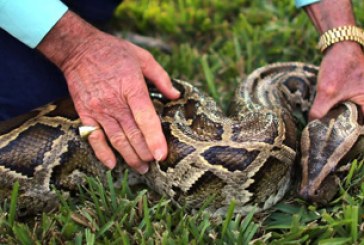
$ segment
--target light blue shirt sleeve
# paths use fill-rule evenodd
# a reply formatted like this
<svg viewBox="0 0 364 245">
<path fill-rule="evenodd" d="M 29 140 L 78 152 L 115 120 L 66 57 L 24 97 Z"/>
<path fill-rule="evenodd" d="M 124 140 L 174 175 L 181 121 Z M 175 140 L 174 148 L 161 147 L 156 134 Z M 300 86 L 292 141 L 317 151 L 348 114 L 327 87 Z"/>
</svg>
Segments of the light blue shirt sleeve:
<svg viewBox="0 0 364 245">
<path fill-rule="evenodd" d="M 321 0 L 295 0 L 296 7 L 298 8 L 314 3 L 319 1 Z"/>
<path fill-rule="evenodd" d="M 0 27 L 16 38 L 30 47 L 35 48 L 41 41 L 44 37 L 63 15 L 64 15 L 68 8 L 60 0 L 0 0 Z"/>
</svg>

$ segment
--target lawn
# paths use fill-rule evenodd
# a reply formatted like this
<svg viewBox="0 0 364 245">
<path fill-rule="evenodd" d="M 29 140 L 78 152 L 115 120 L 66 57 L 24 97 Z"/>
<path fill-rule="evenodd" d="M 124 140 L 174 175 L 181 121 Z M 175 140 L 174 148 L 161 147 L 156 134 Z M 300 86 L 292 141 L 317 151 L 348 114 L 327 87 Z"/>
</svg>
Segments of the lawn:
<svg viewBox="0 0 364 245">
<path fill-rule="evenodd" d="M 364 163 L 354 159 L 349 175 L 342 181 L 338 196 L 327 207 L 318 207 L 297 198 L 295 185 L 285 199 L 273 208 L 261 214 L 234 217 L 230 215 L 234 207 L 233 202 L 226 217 L 222 219 L 213 219 L 202 210 L 195 214 L 189 214 L 186 210 L 175 208 L 168 199 L 160 198 L 145 187 L 130 189 L 125 182 L 120 189 L 114 189 L 110 175 L 108 185 L 103 186 L 95 179 L 90 178 L 88 189 L 81 189 L 79 198 L 64 200 L 60 197 L 63 206 L 57 212 L 17 222 L 14 213 L 16 203 L 9 203 L 0 209 L 0 244 L 198 244 L 364 244 L 364 188 Z M 131 32 L 160 39 L 169 47 L 149 49 L 172 77 L 190 81 L 213 96 L 225 110 L 239 80 L 258 67 L 277 61 L 301 61 L 319 65 L 322 54 L 315 48 L 319 37 L 303 10 L 295 8 L 293 0 L 237 0 L 233 1 L 211 0 L 178 0 L 174 1 L 160 0 L 126 0 L 116 10 L 110 29 L 116 34 L 125 36 Z M 353 0 L 359 26 L 364 26 L 364 1 Z"/>
</svg>

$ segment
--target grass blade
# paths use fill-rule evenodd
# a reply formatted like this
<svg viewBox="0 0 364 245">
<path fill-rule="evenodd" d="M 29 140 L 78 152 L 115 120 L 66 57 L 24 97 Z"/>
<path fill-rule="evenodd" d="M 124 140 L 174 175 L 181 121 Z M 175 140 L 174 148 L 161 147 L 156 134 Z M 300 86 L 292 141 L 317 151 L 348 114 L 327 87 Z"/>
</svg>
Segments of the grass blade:
<svg viewBox="0 0 364 245">
<path fill-rule="evenodd" d="M 232 200 L 228 208 L 227 212 L 226 217 L 223 224 L 221 235 L 222 239 L 224 237 L 228 228 L 229 224 L 230 223 L 234 213 L 235 205 L 235 200 Z"/>
<path fill-rule="evenodd" d="M 201 60 L 202 66 L 205 76 L 209 92 L 216 101 L 218 99 L 218 95 L 216 87 L 214 81 L 214 76 L 210 68 L 207 60 L 207 56 L 205 55 L 204 54 Z"/>
<path fill-rule="evenodd" d="M 14 224 L 15 218 L 16 216 L 17 204 L 19 189 L 19 183 L 18 181 L 13 185 L 13 189 L 11 195 L 11 200 L 9 213 L 9 217 L 8 221 L 10 226 L 12 227 Z"/>
</svg>

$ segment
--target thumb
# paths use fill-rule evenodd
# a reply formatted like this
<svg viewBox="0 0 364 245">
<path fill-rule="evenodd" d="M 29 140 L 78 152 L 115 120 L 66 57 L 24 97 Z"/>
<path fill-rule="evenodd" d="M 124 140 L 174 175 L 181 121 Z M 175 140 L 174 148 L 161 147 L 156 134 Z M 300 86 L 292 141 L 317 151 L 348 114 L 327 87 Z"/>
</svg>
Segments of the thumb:
<svg viewBox="0 0 364 245">
<path fill-rule="evenodd" d="M 145 77 L 152 83 L 156 86 L 159 91 L 169 99 L 176 99 L 180 97 L 180 92 L 175 88 L 174 88 L 170 78 L 168 74 L 158 62 L 154 58 L 151 53 L 133 44 L 128 42 L 129 47 L 134 51 L 140 63 L 142 72 Z"/>
<path fill-rule="evenodd" d="M 316 120 L 314 119 L 319 119 L 325 116 L 328 112 L 328 111 L 337 103 L 331 100 L 328 100 L 319 96 L 317 96 L 314 101 L 309 113 L 309 121 Z"/>
</svg>

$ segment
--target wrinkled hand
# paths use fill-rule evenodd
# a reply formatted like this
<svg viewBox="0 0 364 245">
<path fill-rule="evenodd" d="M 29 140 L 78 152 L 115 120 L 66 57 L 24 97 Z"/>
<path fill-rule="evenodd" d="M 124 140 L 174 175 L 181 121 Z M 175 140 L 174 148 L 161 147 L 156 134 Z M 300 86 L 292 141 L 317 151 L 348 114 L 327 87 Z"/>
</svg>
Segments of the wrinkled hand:
<svg viewBox="0 0 364 245">
<path fill-rule="evenodd" d="M 63 64 L 62 69 L 67 80 L 70 92 L 83 125 L 100 125 L 103 130 L 94 131 L 88 138 L 97 158 L 110 168 L 114 167 L 116 163 L 116 158 L 106 139 L 105 133 L 111 144 L 122 156 L 129 165 L 141 173 L 145 173 L 148 169 L 148 161 L 165 159 L 167 152 L 167 145 L 162 131 L 161 124 L 150 99 L 144 77 L 148 79 L 167 97 L 173 99 L 178 98 L 179 92 L 173 88 L 169 77 L 165 71 L 154 59 L 150 53 L 126 41 L 118 39 L 102 32 L 98 32 L 83 44 L 80 52 L 70 58 Z"/>
<path fill-rule="evenodd" d="M 148 161 L 155 160 L 163 160 L 167 154 L 167 144 L 162 131 L 161 124 L 149 96 L 144 77 L 156 86 L 167 98 L 174 99 L 179 98 L 179 92 L 173 87 L 169 77 L 163 68 L 157 63 L 149 52 L 128 42 L 109 35 L 96 29 L 71 11 L 67 11 L 36 48 L 61 69 L 66 79 L 71 96 L 83 125 L 94 126 L 99 126 L 103 129 L 92 132 L 88 139 L 98 159 L 108 167 L 113 168 L 116 163 L 116 158 L 109 143 L 118 151 L 129 165 L 141 173 L 148 172 Z"/>
<path fill-rule="evenodd" d="M 327 50 L 321 63 L 318 77 L 317 92 L 314 102 L 310 111 L 310 120 L 323 117 L 332 107 L 341 102 L 346 101 L 351 101 L 359 105 L 364 114 L 364 55 L 360 46 L 353 42 L 343 42 L 335 44 Z"/>
</svg>

